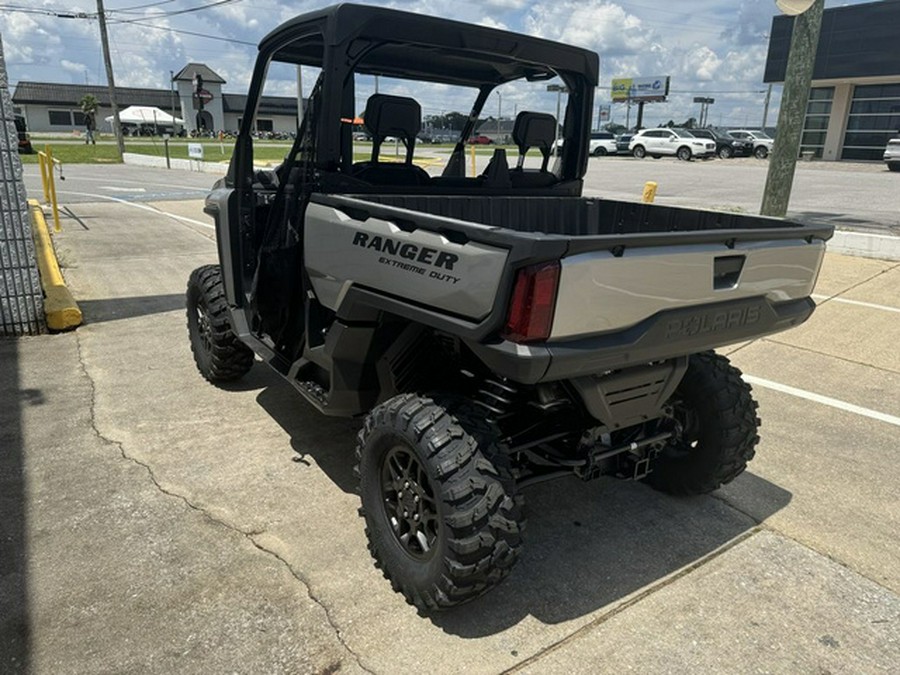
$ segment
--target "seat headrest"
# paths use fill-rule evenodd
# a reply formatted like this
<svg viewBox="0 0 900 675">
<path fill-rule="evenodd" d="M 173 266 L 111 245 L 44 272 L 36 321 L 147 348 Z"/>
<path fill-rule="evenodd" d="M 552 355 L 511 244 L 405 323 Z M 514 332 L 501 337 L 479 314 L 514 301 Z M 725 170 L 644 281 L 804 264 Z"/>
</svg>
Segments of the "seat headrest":
<svg viewBox="0 0 900 675">
<path fill-rule="evenodd" d="M 368 99 L 364 116 L 364 123 L 366 128 L 375 139 L 383 139 L 388 136 L 398 136 L 410 141 L 415 139 L 421 128 L 421 108 L 418 102 L 411 98 L 394 96 L 382 94 L 375 94 Z"/>
<path fill-rule="evenodd" d="M 548 154 L 556 136 L 556 120 L 551 114 L 522 111 L 517 115 L 513 131 L 513 139 L 518 148 L 521 155 L 525 154 L 529 148 L 536 147 L 544 154 Z"/>
</svg>

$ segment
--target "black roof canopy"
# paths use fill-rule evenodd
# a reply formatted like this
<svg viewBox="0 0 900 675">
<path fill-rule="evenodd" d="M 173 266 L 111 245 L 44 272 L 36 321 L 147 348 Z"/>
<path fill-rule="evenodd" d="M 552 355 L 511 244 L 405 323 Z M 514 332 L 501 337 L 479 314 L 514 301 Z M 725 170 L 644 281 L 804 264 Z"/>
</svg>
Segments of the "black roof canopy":
<svg viewBox="0 0 900 675">
<path fill-rule="evenodd" d="M 325 63 L 327 51 L 332 51 L 336 58 L 351 62 L 357 72 L 464 86 L 481 86 L 488 83 L 497 84 L 518 79 L 550 79 L 558 74 L 576 74 L 585 78 L 589 86 L 597 86 L 599 73 L 599 60 L 596 52 L 538 38 L 430 16 L 376 7 L 351 4 L 340 4 L 321 10 L 305 14 L 283 24 L 264 37 L 259 48 L 262 53 L 271 53 L 276 60 L 320 67 Z M 307 38 L 297 45 L 291 44 L 297 37 L 321 35 L 321 42 Z"/>
</svg>

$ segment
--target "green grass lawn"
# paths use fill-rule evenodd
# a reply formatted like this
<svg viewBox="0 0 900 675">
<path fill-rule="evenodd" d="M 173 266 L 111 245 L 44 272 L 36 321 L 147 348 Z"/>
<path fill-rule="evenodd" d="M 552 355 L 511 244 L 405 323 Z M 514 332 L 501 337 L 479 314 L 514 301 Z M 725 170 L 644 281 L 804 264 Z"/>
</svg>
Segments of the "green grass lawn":
<svg viewBox="0 0 900 675">
<path fill-rule="evenodd" d="M 35 150 L 43 149 L 45 144 L 49 144 L 54 157 L 64 164 L 107 164 L 119 162 L 115 144 L 106 142 L 96 145 L 53 143 L 51 139 L 45 140 L 37 139 L 33 141 Z M 228 163 L 233 150 L 233 139 L 227 139 L 221 142 L 216 139 L 179 139 L 169 140 L 169 154 L 171 158 L 188 159 L 188 143 L 202 143 L 204 147 L 204 161 Z M 255 140 L 254 145 L 254 159 L 261 163 L 280 162 L 289 151 L 291 145 L 285 141 L 267 141 Z M 125 140 L 126 152 L 165 157 L 165 143 L 160 139 L 137 138 Z M 433 150 L 449 151 L 454 147 L 448 144 L 438 145 L 427 145 L 421 144 L 416 146 L 416 158 L 426 160 Z M 365 161 L 371 158 L 371 143 L 356 143 L 354 150 L 354 162 Z M 509 157 L 516 155 L 515 147 L 507 146 L 475 146 L 475 153 L 480 156 L 493 154 L 495 147 L 505 147 Z M 382 147 L 381 158 L 389 162 L 395 155 L 393 144 L 389 142 Z M 25 164 L 38 163 L 37 154 L 20 156 Z M 403 158 L 404 150 L 401 144 L 397 156 Z M 466 147 L 466 158 L 470 157 L 471 149 Z"/>
</svg>

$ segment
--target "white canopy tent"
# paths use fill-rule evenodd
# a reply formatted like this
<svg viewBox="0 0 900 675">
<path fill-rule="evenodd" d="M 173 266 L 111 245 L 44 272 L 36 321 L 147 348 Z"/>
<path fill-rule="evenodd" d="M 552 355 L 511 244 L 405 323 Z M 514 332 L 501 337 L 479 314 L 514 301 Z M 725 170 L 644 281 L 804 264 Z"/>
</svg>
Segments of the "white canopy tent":
<svg viewBox="0 0 900 675">
<path fill-rule="evenodd" d="M 121 122 L 127 124 L 151 124 L 164 125 L 181 124 L 185 123 L 182 119 L 174 117 L 159 108 L 147 106 L 131 106 L 119 112 Z M 104 119 L 111 124 L 113 120 L 113 116 L 108 116 Z"/>
</svg>

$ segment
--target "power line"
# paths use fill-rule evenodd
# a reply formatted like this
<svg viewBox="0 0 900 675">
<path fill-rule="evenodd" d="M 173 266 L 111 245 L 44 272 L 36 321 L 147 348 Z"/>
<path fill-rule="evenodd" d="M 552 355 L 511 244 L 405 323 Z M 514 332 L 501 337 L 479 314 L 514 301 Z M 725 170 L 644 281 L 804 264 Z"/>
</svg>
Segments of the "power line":
<svg viewBox="0 0 900 675">
<path fill-rule="evenodd" d="M 93 19 L 97 18 L 97 13 L 79 12 L 73 12 L 66 10 L 58 10 L 10 5 L 0 5 L 0 10 L 5 10 L 28 14 L 33 14 L 49 16 L 58 18 L 73 19 Z"/>
<path fill-rule="evenodd" d="M 138 19 L 132 19 L 118 20 L 118 23 L 135 23 L 142 20 L 165 18 L 202 11 L 227 4 L 243 1 L 241 0 L 217 0 L 219 1 L 196 7 L 150 15 L 146 15 Z"/>
<path fill-rule="evenodd" d="M 126 12 L 143 9 L 170 3 L 177 1 L 175 0 L 160 0 L 160 1 L 147 4 L 123 8 L 113 8 L 109 11 L 114 12 Z"/>
<path fill-rule="evenodd" d="M 197 32 L 180 29 L 175 29 L 170 27 L 158 26 L 152 24 L 144 23 L 138 20 L 123 21 L 123 20 L 109 21 L 115 24 L 129 24 L 158 30 L 188 35 L 207 39 L 251 46 L 256 47 L 258 43 L 245 41 L 233 38 L 220 37 Z"/>
</svg>

